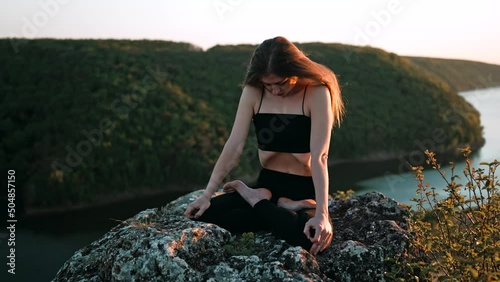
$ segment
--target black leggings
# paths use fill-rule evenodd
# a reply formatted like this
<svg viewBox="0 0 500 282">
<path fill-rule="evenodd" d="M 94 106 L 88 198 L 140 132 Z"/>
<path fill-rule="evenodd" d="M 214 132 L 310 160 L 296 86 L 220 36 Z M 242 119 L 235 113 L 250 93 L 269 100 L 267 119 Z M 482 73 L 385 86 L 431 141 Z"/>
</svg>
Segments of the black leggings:
<svg viewBox="0 0 500 282">
<path fill-rule="evenodd" d="M 262 169 L 258 177 L 257 182 L 252 188 L 266 188 L 272 192 L 272 200 L 262 200 L 255 204 L 253 208 L 236 192 L 224 194 L 212 198 L 210 207 L 203 214 L 198 220 L 205 222 L 216 224 L 223 228 L 236 233 L 260 231 L 272 231 L 272 234 L 281 239 L 294 246 L 301 246 L 307 250 L 311 249 L 312 243 L 303 232 L 305 224 L 314 214 L 314 209 L 302 210 L 295 212 L 277 206 L 277 201 L 280 197 L 284 197 L 294 200 L 315 199 L 314 187 L 312 177 L 289 174 L 266 169 Z"/>
</svg>

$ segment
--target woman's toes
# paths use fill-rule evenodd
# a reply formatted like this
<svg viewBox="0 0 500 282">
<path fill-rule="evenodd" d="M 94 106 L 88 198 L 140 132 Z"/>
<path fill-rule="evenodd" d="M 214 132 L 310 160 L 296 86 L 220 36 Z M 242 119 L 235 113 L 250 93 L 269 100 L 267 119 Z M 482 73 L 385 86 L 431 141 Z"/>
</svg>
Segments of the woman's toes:
<svg viewBox="0 0 500 282">
<path fill-rule="evenodd" d="M 223 187 L 223 191 L 227 193 L 233 192 L 235 191 L 234 184 L 233 186 L 232 182 L 230 182 L 226 183 Z"/>
<path fill-rule="evenodd" d="M 229 182 L 224 185 L 223 187 L 223 191 L 227 193 L 235 192 L 236 191 L 238 187 L 243 187 L 240 185 L 245 185 L 242 181 L 238 180 L 234 180 L 234 181 Z"/>
</svg>

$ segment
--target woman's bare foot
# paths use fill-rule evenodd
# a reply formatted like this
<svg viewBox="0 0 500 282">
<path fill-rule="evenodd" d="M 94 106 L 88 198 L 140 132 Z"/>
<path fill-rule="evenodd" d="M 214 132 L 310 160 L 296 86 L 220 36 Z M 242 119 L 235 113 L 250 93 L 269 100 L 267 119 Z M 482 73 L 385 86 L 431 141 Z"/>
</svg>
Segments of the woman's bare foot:
<svg viewBox="0 0 500 282">
<path fill-rule="evenodd" d="M 312 199 L 306 199 L 302 200 L 294 201 L 288 198 L 282 197 L 281 196 L 278 200 L 277 204 L 278 206 L 289 210 L 296 211 L 303 209 L 314 208 L 316 208 L 316 201 Z"/>
<path fill-rule="evenodd" d="M 264 199 L 271 200 L 272 194 L 268 189 L 262 188 L 254 189 L 250 188 L 241 181 L 240 180 L 236 180 L 226 183 L 223 187 L 223 191 L 227 193 L 233 192 L 235 191 L 239 193 L 243 198 L 246 201 L 253 207 L 256 203 Z"/>
</svg>

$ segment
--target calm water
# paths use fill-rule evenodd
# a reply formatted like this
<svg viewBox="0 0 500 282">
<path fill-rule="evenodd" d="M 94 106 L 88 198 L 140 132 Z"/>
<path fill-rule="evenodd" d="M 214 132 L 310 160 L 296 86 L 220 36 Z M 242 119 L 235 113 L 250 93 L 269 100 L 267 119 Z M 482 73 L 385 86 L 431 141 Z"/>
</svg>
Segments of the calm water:
<svg viewBox="0 0 500 282">
<path fill-rule="evenodd" d="M 459 93 L 481 113 L 481 122 L 484 128 L 485 145 L 472 157 L 473 167 L 479 167 L 479 162 L 490 162 L 496 159 L 500 161 L 500 114 L 497 109 L 500 109 L 500 88 L 490 88 L 486 89 L 478 90 Z M 393 198 L 402 203 L 409 204 L 415 204 L 409 200 L 416 196 L 417 183 L 412 172 L 405 172 L 401 173 L 386 173 L 380 176 L 361 181 L 356 183 L 357 193 L 362 193 L 375 190 L 379 191 L 389 197 Z M 437 188 L 438 192 L 443 190 L 439 189 L 445 187 L 446 183 L 436 171 L 430 170 L 424 170 L 425 182 Z M 456 163 L 455 173 L 463 176 L 462 172 L 465 166 L 464 162 Z M 443 166 L 443 169 L 448 171 L 446 175 L 450 175 L 450 166 Z M 488 168 L 485 166 L 480 166 L 484 168 Z"/>
<path fill-rule="evenodd" d="M 180 194 L 157 196 L 148 199 L 136 200 L 100 208 L 89 210 L 69 212 L 55 216 L 41 216 L 34 218 L 26 218 L 18 222 L 16 233 L 16 276 L 6 276 L 6 268 L 5 259 L 7 252 L 4 238 L 0 238 L 2 263 L 0 281 L 50 281 L 66 260 L 72 256 L 74 252 L 99 238 L 117 223 L 110 219 L 127 219 L 143 209 L 158 207 L 180 196 Z M 500 116 L 496 111 L 500 108 L 500 88 L 494 88 L 477 91 L 464 92 L 460 93 L 481 112 L 481 119 L 484 129 L 486 144 L 475 156 L 473 160 L 476 165 L 481 161 L 491 161 L 496 158 L 500 160 L 500 134 L 499 130 Z M 409 199 L 415 196 L 415 192 L 417 185 L 412 173 L 384 174 L 383 166 L 375 165 L 378 170 L 374 170 L 372 174 L 383 175 L 358 182 L 347 181 L 345 185 L 352 185 L 360 193 L 376 190 L 403 203 L 412 204 Z M 432 186 L 443 187 L 443 182 L 437 174 L 430 171 L 425 171 L 426 179 Z M 334 176 L 338 184 L 339 176 L 345 175 L 349 171 L 357 171 L 348 167 L 344 167 Z M 457 171 L 461 171 L 462 165 L 457 165 Z M 384 165 L 399 165 L 393 162 Z"/>
<path fill-rule="evenodd" d="M 51 281 L 65 261 L 71 257 L 76 251 L 98 239 L 118 223 L 114 220 L 125 220 L 143 210 L 162 206 L 181 195 L 177 192 L 163 195 L 158 195 L 145 199 L 131 200 L 108 206 L 84 210 L 71 211 L 55 215 L 49 215 L 23 218 L 18 220 L 16 227 L 16 275 L 6 275 L 7 267 L 5 261 L 7 254 L 4 238 L 0 239 L 2 263 L 0 277 L 0 281 Z"/>
</svg>

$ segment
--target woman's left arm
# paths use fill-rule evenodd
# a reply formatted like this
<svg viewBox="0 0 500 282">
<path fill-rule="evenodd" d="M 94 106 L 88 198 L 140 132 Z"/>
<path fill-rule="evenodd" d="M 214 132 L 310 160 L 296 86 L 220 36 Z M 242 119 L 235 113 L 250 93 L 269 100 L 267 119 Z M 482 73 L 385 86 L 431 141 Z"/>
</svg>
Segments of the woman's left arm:
<svg viewBox="0 0 500 282">
<path fill-rule="evenodd" d="M 315 255 L 319 252 L 327 248 L 331 242 L 333 235 L 333 229 L 329 219 L 328 206 L 328 192 L 329 188 L 328 165 L 328 154 L 333 123 L 333 114 L 331 104 L 331 97 L 327 86 L 318 86 L 313 88 L 309 94 L 311 125 L 311 137 L 310 141 L 311 157 L 311 167 L 316 199 L 316 211 L 315 216 L 306 223 L 304 230 L 305 235 L 310 239 L 313 244 L 310 252 Z M 314 229 L 314 236 L 311 236 L 311 229 Z"/>
</svg>

